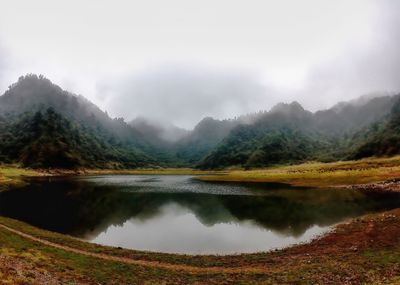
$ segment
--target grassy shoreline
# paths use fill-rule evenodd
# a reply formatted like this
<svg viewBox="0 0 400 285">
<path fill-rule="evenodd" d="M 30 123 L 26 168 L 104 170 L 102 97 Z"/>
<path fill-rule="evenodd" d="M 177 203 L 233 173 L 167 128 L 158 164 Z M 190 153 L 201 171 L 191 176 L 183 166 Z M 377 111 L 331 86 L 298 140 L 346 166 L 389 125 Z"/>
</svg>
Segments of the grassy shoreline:
<svg viewBox="0 0 400 285">
<path fill-rule="evenodd" d="M 68 236 L 43 230 L 16 220 L 0 217 L 0 224 L 48 242 L 96 254 L 96 256 L 85 255 L 44 244 L 19 235 L 0 227 L 0 280 L 10 284 L 137 284 L 304 284 L 312 283 L 323 284 L 396 284 L 400 282 L 400 208 L 389 212 L 373 214 L 350 220 L 338 225 L 333 231 L 308 243 L 270 252 L 221 256 L 212 255 L 192 256 L 139 251 L 96 245 Z M 359 184 L 374 183 L 400 178 L 400 156 L 389 158 L 372 158 L 363 160 L 331 163 L 309 163 L 293 166 L 284 166 L 258 170 L 201 171 L 189 169 L 94 170 L 69 171 L 57 170 L 48 171 L 23 169 L 16 166 L 0 166 L 0 186 L 19 185 L 25 176 L 86 175 L 138 174 L 158 174 L 192 175 L 203 181 L 274 182 L 286 183 L 299 186 L 326 187 L 346 186 L 351 187 Z M 107 257 L 128 259 L 153 264 L 148 266 L 98 258 L 99 254 Z"/>
<path fill-rule="evenodd" d="M 20 186 L 25 184 L 23 180 L 24 177 L 30 177 L 47 176 L 48 174 L 35 170 L 30 169 L 22 168 L 17 165 L 0 165 L 0 191 L 7 189 L 9 186 L 16 187 Z"/>
<path fill-rule="evenodd" d="M 383 213 L 367 215 L 339 225 L 331 232 L 306 244 L 299 245 L 276 251 L 260 253 L 222 256 L 196 256 L 143 252 L 109 247 L 92 244 L 67 236 L 42 230 L 15 220 L 0 217 L 0 224 L 44 240 L 93 253 L 113 257 L 120 257 L 137 261 L 152 262 L 148 265 L 138 265 L 79 254 L 37 242 L 20 236 L 0 227 L 0 277 L 12 284 L 25 284 L 34 283 L 50 276 L 52 281 L 57 281 L 61 283 L 86 284 L 148 284 L 294 284 L 310 283 L 337 284 L 395 284 L 400 281 L 400 229 L 398 225 L 400 221 L 400 209 Z M 21 269 L 16 273 L 11 270 L 11 265 Z"/>
<path fill-rule="evenodd" d="M 312 162 L 289 166 L 280 166 L 263 169 L 247 170 L 231 170 L 224 174 L 216 175 L 206 175 L 196 178 L 200 180 L 214 182 L 218 181 L 225 182 L 265 182 L 286 183 L 295 186 L 320 187 L 328 187 L 349 186 L 361 184 L 374 183 L 400 178 L 400 156 L 396 156 L 389 158 L 373 158 L 351 161 L 344 161 L 328 163 Z"/>
<path fill-rule="evenodd" d="M 385 158 L 372 158 L 350 161 L 343 161 L 327 163 L 315 162 L 309 162 L 296 165 L 276 166 L 267 168 L 250 170 L 235 169 L 217 170 L 200 170 L 188 168 L 169 168 L 147 169 L 79 169 L 75 170 L 57 169 L 28 169 L 22 168 L 17 165 L 0 165 L 0 185 L 20 183 L 23 177 L 42 176 L 87 175 L 193 175 L 197 179 L 202 181 L 219 182 L 263 182 L 284 183 L 296 186 L 323 187 L 328 187 L 347 186 L 370 183 L 375 183 L 400 178 L 400 156 Z"/>
<path fill-rule="evenodd" d="M 202 175 L 218 175 L 226 173 L 226 171 L 206 171 L 187 168 L 171 168 L 149 169 L 78 169 L 74 170 L 66 169 L 30 169 L 24 168 L 18 165 L 0 165 L 0 190 L 8 186 L 18 186 L 24 184 L 23 177 L 36 177 L 59 176 L 75 176 L 98 175 L 191 175 L 195 176 Z"/>
</svg>

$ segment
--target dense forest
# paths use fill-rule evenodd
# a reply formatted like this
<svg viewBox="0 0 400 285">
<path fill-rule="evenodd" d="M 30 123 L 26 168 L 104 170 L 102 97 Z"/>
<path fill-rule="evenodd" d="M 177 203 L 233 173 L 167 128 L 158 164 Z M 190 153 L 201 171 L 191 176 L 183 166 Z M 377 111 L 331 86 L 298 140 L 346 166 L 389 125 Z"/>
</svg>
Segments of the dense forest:
<svg viewBox="0 0 400 285">
<path fill-rule="evenodd" d="M 122 118 L 113 118 L 83 97 L 65 91 L 42 76 L 28 75 L 22 77 L 0 97 L 0 163 L 19 163 L 26 167 L 41 168 L 126 168 L 149 167 L 196 167 L 206 169 L 218 169 L 228 167 L 254 168 L 278 164 L 289 164 L 312 160 L 328 161 L 354 159 L 363 157 L 392 155 L 400 153 L 400 95 L 369 98 L 362 98 L 348 102 L 341 102 L 329 109 L 313 113 L 306 110 L 297 102 L 289 104 L 280 103 L 270 110 L 226 120 L 204 119 L 191 131 L 184 130 L 168 124 L 161 125 L 141 117 L 127 124 Z"/>
<path fill-rule="evenodd" d="M 199 167 L 209 169 L 233 166 L 250 168 L 281 164 L 297 163 L 311 160 L 326 161 L 345 160 L 370 156 L 391 155 L 400 153 L 399 127 L 397 127 L 400 122 L 398 115 L 397 117 L 400 96 L 387 96 L 372 99 L 361 105 L 354 103 L 342 103 L 328 110 L 312 113 L 305 110 L 296 102 L 289 104 L 279 104 L 266 113 L 253 124 L 241 125 L 232 130 L 226 138 L 199 163 Z"/>
</svg>

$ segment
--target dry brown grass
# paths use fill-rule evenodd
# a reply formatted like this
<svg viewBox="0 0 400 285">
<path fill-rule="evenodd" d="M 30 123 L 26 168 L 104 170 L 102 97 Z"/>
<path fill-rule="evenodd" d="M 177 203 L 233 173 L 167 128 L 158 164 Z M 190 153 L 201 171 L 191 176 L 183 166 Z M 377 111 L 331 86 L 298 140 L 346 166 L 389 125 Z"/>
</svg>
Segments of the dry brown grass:
<svg viewBox="0 0 400 285">
<path fill-rule="evenodd" d="M 398 209 L 383 213 L 368 215 L 337 226 L 334 231 L 307 244 L 303 244 L 273 252 L 227 256 L 190 256 L 155 253 L 147 253 L 158 257 L 159 262 L 149 262 L 150 255 L 144 259 L 137 257 L 133 258 L 128 254 L 129 250 L 114 249 L 91 244 L 64 236 L 67 247 L 59 243 L 48 242 L 52 233 L 38 229 L 10 219 L 0 218 L 0 223 L 8 226 L 0 228 L 0 277 L 15 284 L 144 284 L 180 284 L 321 284 L 398 284 L 400 273 L 400 211 Z M 9 231 L 8 227 L 19 230 L 20 234 L 13 230 Z"/>
<path fill-rule="evenodd" d="M 203 176 L 196 178 L 205 181 L 225 181 L 248 182 L 271 182 L 286 183 L 298 186 L 326 187 L 331 186 L 360 184 L 367 183 L 378 182 L 396 178 L 400 178 L 400 156 L 388 158 L 371 158 L 353 161 L 344 161 L 329 163 L 311 162 L 298 165 L 273 167 L 264 169 L 248 170 L 233 170 L 223 174 Z"/>
</svg>

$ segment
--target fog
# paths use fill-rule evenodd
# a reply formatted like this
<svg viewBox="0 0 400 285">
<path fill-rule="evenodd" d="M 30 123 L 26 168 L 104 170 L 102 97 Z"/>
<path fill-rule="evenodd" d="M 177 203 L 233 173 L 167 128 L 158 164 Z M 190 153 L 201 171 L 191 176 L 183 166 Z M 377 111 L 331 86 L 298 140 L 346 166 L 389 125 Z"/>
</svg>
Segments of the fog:
<svg viewBox="0 0 400 285">
<path fill-rule="evenodd" d="M 293 1 L 191 1 L 176 0 L 168 1 L 77 1 L 40 1 L 6 0 L 1 2 L 0 35 L 0 88 L 2 92 L 21 75 L 32 72 L 44 75 L 65 89 L 85 96 L 110 114 L 130 120 L 138 116 L 171 122 L 181 127 L 192 128 L 202 117 L 230 118 L 243 114 L 269 109 L 278 102 L 298 101 L 307 109 L 314 110 L 330 107 L 339 101 L 348 100 L 367 94 L 393 93 L 400 91 L 400 0 L 348 0 L 326 1 L 313 0 Z"/>
<path fill-rule="evenodd" d="M 174 66 L 162 66 L 155 70 L 146 71 L 141 75 L 123 78 L 110 82 L 104 81 L 98 84 L 97 93 L 105 96 L 104 100 L 110 110 L 117 110 L 122 114 L 126 114 L 125 118 L 129 120 L 138 114 L 143 117 L 150 117 L 160 121 L 168 120 L 179 126 L 189 128 L 206 116 L 223 119 L 250 112 L 269 106 L 271 102 L 277 102 L 281 99 L 277 95 L 277 90 L 273 90 L 261 84 L 255 75 L 235 70 L 219 70 L 190 66 Z"/>
<path fill-rule="evenodd" d="M 380 1 L 380 6 L 376 9 L 377 24 L 372 31 L 370 39 L 364 44 L 353 46 L 342 53 L 316 66 L 310 71 L 302 91 L 296 95 L 307 106 L 312 109 L 317 109 L 323 106 L 329 106 L 341 100 L 347 100 L 361 95 L 370 94 L 398 93 L 400 89 L 400 1 Z"/>
</svg>

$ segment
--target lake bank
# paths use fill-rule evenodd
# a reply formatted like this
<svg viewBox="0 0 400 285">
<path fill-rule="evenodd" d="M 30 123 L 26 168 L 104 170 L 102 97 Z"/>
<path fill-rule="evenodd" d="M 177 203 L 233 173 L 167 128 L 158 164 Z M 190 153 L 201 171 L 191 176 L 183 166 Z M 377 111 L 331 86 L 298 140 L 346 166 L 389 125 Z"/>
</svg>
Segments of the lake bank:
<svg viewBox="0 0 400 285">
<path fill-rule="evenodd" d="M 64 284 L 69 282 L 79 284 L 139 283 L 147 282 L 151 284 L 231 284 L 235 283 L 256 284 L 287 283 L 316 283 L 349 284 L 370 283 L 379 284 L 400 282 L 400 208 L 382 213 L 368 215 L 350 220 L 339 225 L 331 232 L 308 243 L 270 252 L 222 256 L 205 255 L 199 256 L 169 254 L 130 250 L 93 244 L 69 236 L 42 230 L 19 221 L 0 217 L 0 224 L 12 229 L 0 227 L 0 278 L 13 284 L 36 283 Z M 398 177 L 399 157 L 387 159 L 372 159 L 354 162 L 344 162 L 332 164 L 317 164 L 313 163 L 262 170 L 252 170 L 246 173 L 262 172 L 263 177 L 257 182 L 265 182 L 265 178 L 296 185 L 302 178 L 309 183 L 315 185 L 326 185 L 325 178 L 333 185 L 343 187 L 343 182 L 350 183 L 345 187 L 358 187 L 359 182 L 384 181 Z M 67 173 L 34 171 L 17 168 L 0 168 L 4 183 L 16 183 L 26 176 L 64 175 Z M 127 174 L 155 174 L 154 170 L 137 170 L 118 172 Z M 104 170 L 81 173 L 83 175 L 116 174 L 117 172 Z M 233 171 L 225 174 L 218 173 L 217 177 L 232 177 Z M 184 170 L 179 172 L 186 175 L 192 170 Z M 254 175 L 247 180 L 238 181 L 254 181 Z M 207 180 L 207 175 L 199 178 Z M 170 169 L 168 174 L 174 173 Z"/>
<path fill-rule="evenodd" d="M 263 169 L 245 170 L 231 170 L 224 174 L 214 175 L 206 175 L 196 178 L 203 181 L 244 182 L 265 182 L 286 183 L 294 186 L 317 187 L 349 187 L 349 186 L 382 182 L 395 179 L 400 178 L 400 156 L 396 156 L 389 158 L 373 158 L 351 161 L 344 161 L 328 163 L 312 162 L 288 166 L 280 166 Z M 383 187 L 374 187 L 370 187 L 378 190 Z"/>
<path fill-rule="evenodd" d="M 133 283 L 142 282 L 172 284 L 230 284 L 243 282 L 247 284 L 294 283 L 310 282 L 317 283 L 348 284 L 371 283 L 378 284 L 399 282 L 400 267 L 400 209 L 383 213 L 363 216 L 339 225 L 331 232 L 308 243 L 273 252 L 227 256 L 192 256 L 143 252 L 96 245 L 63 235 L 41 230 L 18 221 L 0 217 L 0 224 L 12 229 L 0 227 L 0 270 L 3 280 L 19 281 L 20 283 L 46 280 L 55 284 L 74 280 L 77 284 L 114 283 Z"/>
<path fill-rule="evenodd" d="M 222 182 L 261 182 L 282 183 L 294 186 L 321 187 L 349 187 L 355 185 L 371 184 L 372 188 L 380 189 L 381 187 L 372 184 L 380 182 L 391 181 L 400 177 L 400 156 L 385 158 L 372 158 L 350 161 L 330 162 L 332 163 L 311 162 L 295 165 L 277 166 L 260 169 L 246 170 L 236 169 L 214 170 L 200 170 L 188 168 L 169 168 L 147 169 L 78 169 L 74 170 L 60 169 L 27 169 L 19 167 L 15 165 L 0 165 L 0 184 L 19 183 L 23 177 L 37 176 L 102 175 L 189 175 L 198 176 L 195 178 L 203 181 Z"/>
<path fill-rule="evenodd" d="M 40 177 L 63 176 L 78 176 L 101 175 L 203 175 L 220 174 L 227 173 L 224 171 L 206 171 L 187 168 L 170 168 L 148 169 L 87 169 L 83 168 L 79 169 L 34 169 L 24 168 L 18 165 L 0 165 L 0 191 L 3 190 L 8 186 L 16 186 L 24 184 L 24 177 Z"/>
<path fill-rule="evenodd" d="M 0 192 L 0 215 L 19 220 L 46 230 L 67 234 L 95 243 L 138 250 L 187 254 L 218 254 L 251 253 L 283 248 L 295 244 L 307 242 L 317 236 L 328 232 L 333 226 L 350 218 L 400 208 L 400 194 L 367 192 L 351 189 L 345 190 L 332 188 L 328 189 L 322 188 L 296 187 L 273 183 L 216 183 L 199 181 L 188 175 L 98 175 L 94 176 L 68 176 L 25 178 L 26 185 Z"/>
</svg>

